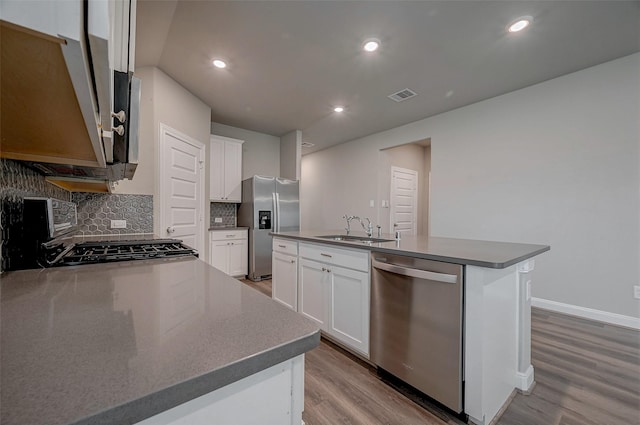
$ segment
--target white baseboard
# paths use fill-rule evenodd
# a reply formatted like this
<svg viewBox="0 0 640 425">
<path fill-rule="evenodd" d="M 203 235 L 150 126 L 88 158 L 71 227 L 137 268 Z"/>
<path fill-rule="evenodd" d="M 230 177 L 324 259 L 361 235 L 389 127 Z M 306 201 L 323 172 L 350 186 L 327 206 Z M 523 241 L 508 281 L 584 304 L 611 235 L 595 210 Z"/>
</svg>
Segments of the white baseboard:
<svg viewBox="0 0 640 425">
<path fill-rule="evenodd" d="M 516 373 L 517 387 L 520 390 L 524 393 L 528 393 L 532 388 L 534 381 L 534 370 L 533 366 L 529 365 L 528 369 L 524 373 L 518 372 Z"/>
<path fill-rule="evenodd" d="M 539 308 L 558 312 L 614 325 L 640 330 L 640 318 L 622 315 L 594 309 L 547 300 L 533 297 L 531 306 Z"/>
</svg>

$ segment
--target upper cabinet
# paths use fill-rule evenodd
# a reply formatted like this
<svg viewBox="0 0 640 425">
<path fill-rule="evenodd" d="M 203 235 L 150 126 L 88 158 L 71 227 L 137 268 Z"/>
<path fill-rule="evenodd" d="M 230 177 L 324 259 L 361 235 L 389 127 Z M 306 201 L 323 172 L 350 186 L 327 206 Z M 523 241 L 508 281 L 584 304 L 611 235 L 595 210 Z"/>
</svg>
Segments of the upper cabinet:
<svg viewBox="0 0 640 425">
<path fill-rule="evenodd" d="M 245 141 L 214 135 L 210 135 L 210 200 L 218 202 L 230 202 L 241 203 L 242 158 L 242 145 Z"/>
<path fill-rule="evenodd" d="M 133 173 L 128 164 L 137 160 L 137 155 L 129 155 L 129 137 L 137 137 L 137 111 L 131 112 L 135 100 L 130 96 L 133 68 L 136 0 L 101 0 L 37 1 L 3 0 L 0 4 L 1 50 L 2 72 L 1 86 L 2 134 L 2 157 L 39 165 L 42 173 L 48 176 L 62 176 L 81 179 L 114 180 L 126 177 L 131 178 Z M 43 164 L 61 164 L 65 167 L 49 167 Z M 123 114 L 112 115 L 123 109 Z"/>
</svg>

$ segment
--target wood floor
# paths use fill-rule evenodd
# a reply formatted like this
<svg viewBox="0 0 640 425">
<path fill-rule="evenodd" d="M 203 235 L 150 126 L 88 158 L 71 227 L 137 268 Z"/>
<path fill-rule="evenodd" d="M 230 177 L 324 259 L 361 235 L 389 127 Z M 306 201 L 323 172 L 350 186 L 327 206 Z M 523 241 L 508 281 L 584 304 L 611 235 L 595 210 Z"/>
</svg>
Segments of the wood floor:
<svg viewBox="0 0 640 425">
<path fill-rule="evenodd" d="M 530 395 L 517 394 L 502 416 L 495 425 L 640 425 L 640 332 L 534 308 L 532 314 L 532 362 L 535 369 L 536 385 Z M 458 420 L 435 407 L 428 410 L 416 404 L 381 381 L 371 367 L 343 350 L 323 340 L 319 347 L 306 354 L 305 368 L 305 409 L 303 417 L 307 425 L 363 424 L 409 425 L 418 424 L 432 425 L 459 424 Z M 266 295 L 271 296 L 271 280 L 258 282 L 243 281 Z"/>
</svg>

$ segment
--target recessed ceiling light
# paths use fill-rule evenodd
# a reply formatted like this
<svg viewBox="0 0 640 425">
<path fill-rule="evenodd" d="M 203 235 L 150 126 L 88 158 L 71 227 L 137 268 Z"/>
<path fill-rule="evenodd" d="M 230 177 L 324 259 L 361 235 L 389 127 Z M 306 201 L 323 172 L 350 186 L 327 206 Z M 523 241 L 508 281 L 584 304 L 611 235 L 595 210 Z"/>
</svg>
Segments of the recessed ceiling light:
<svg viewBox="0 0 640 425">
<path fill-rule="evenodd" d="M 533 20 L 534 19 L 530 16 L 522 16 L 516 20 L 508 26 L 508 31 L 512 33 L 518 32 L 523 30 L 529 26 Z"/>
<path fill-rule="evenodd" d="M 212 62 L 214 66 L 221 69 L 226 68 L 227 65 L 226 62 L 220 59 L 214 59 Z"/>
<path fill-rule="evenodd" d="M 344 107 L 340 106 L 336 106 L 334 109 L 335 112 L 340 113 L 344 111 Z"/>
<path fill-rule="evenodd" d="M 376 39 L 367 39 L 363 45 L 363 49 L 368 52 L 372 52 L 376 51 L 379 47 L 380 45 L 380 41 Z"/>
</svg>

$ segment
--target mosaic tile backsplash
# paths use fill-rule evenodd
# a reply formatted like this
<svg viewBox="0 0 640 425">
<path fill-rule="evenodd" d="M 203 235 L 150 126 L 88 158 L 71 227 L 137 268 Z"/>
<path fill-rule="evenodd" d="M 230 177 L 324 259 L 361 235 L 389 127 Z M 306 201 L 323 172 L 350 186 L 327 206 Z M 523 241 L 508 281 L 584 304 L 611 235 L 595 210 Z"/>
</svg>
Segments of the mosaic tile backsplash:
<svg viewBox="0 0 640 425">
<path fill-rule="evenodd" d="M 237 205 L 232 203 L 221 203 L 212 202 L 210 205 L 210 227 L 231 227 L 236 226 L 237 220 Z M 215 218 L 217 217 L 222 218 L 222 223 L 215 223 Z"/>
<path fill-rule="evenodd" d="M 142 233 L 153 233 L 153 195 L 147 195 L 78 193 L 72 193 L 72 201 L 78 205 L 78 223 L 79 233 L 96 235 L 111 234 Z M 111 220 L 126 220 L 126 229 L 111 229 Z"/>
<path fill-rule="evenodd" d="M 23 201 L 25 197 L 49 197 L 65 201 L 70 201 L 71 196 L 69 192 L 47 182 L 42 175 L 16 161 L 4 159 L 0 159 L 0 204 L 1 225 L 0 229 L 2 249 L 0 257 L 0 267 L 4 270 L 10 269 L 9 258 L 20 258 L 20 251 L 18 242 L 22 235 Z"/>
</svg>

